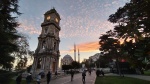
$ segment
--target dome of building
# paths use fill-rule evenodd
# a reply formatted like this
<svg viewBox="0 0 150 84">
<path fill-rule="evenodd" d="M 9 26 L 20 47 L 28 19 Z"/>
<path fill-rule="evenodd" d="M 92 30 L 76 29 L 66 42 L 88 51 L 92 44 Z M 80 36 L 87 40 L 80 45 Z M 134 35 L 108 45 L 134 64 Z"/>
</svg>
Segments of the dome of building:
<svg viewBox="0 0 150 84">
<path fill-rule="evenodd" d="M 73 60 L 71 56 L 67 54 L 67 55 L 64 56 L 63 59 L 72 59 Z"/>
<path fill-rule="evenodd" d="M 73 61 L 72 57 L 71 56 L 67 54 L 67 55 L 64 56 L 62 60 L 61 58 L 61 65 L 70 65 Z"/>
</svg>

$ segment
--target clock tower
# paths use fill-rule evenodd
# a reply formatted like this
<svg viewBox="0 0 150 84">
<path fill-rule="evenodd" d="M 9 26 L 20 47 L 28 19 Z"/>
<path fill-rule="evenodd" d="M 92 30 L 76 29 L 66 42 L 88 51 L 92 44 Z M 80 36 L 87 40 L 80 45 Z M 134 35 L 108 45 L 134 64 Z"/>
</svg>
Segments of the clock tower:
<svg viewBox="0 0 150 84">
<path fill-rule="evenodd" d="M 42 24 L 41 25 L 42 29 L 41 33 L 38 38 L 38 45 L 36 50 L 35 51 L 34 55 L 34 59 L 32 67 L 31 73 L 33 73 L 33 75 L 37 75 L 38 73 L 43 72 L 46 74 L 49 71 L 51 71 L 53 74 L 56 70 L 57 72 L 57 69 L 59 61 L 60 54 L 59 51 L 59 45 L 60 41 L 59 34 L 60 29 L 61 29 L 59 25 L 60 21 L 61 20 L 59 15 L 55 9 L 54 8 L 48 11 L 44 14 L 44 20 Z"/>
</svg>

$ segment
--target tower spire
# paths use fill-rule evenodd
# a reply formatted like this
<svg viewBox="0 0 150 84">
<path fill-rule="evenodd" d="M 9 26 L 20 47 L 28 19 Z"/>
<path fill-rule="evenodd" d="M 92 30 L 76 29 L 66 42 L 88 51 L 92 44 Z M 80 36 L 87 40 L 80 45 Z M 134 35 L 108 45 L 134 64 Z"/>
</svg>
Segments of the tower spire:
<svg viewBox="0 0 150 84">
<path fill-rule="evenodd" d="M 74 61 L 76 61 L 76 44 L 74 44 Z"/>
</svg>

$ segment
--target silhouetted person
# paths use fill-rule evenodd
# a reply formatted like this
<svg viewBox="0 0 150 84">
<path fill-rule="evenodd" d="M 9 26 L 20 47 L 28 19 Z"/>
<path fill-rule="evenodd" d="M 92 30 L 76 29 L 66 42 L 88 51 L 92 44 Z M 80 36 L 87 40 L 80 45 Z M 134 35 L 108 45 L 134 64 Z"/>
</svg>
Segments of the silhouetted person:
<svg viewBox="0 0 150 84">
<path fill-rule="evenodd" d="M 16 80 L 16 84 L 21 84 L 22 76 L 22 74 L 18 75 L 20 76 L 17 76 Z"/>
<path fill-rule="evenodd" d="M 100 70 L 98 70 L 97 69 L 96 74 L 98 78 L 101 73 Z"/>
<path fill-rule="evenodd" d="M 51 79 L 51 73 L 50 70 L 47 74 L 47 84 L 49 84 L 49 83 Z"/>
<path fill-rule="evenodd" d="M 27 84 L 30 84 L 33 79 L 32 78 L 31 74 L 29 72 L 28 75 L 26 78 L 26 80 Z"/>
<path fill-rule="evenodd" d="M 82 80 L 84 84 L 85 82 L 85 80 L 86 72 L 85 69 L 82 73 Z"/>
<path fill-rule="evenodd" d="M 104 76 L 104 73 L 101 69 L 100 73 Z"/>
<path fill-rule="evenodd" d="M 74 71 L 72 70 L 70 71 L 71 77 L 71 81 L 73 81 Z"/>
<path fill-rule="evenodd" d="M 40 72 L 37 76 L 36 80 L 37 82 L 37 84 L 40 84 L 41 78 Z"/>
<path fill-rule="evenodd" d="M 55 75 L 55 77 L 56 79 L 58 74 L 56 70 Z"/>
<path fill-rule="evenodd" d="M 91 69 L 89 69 L 89 75 L 91 75 Z"/>
</svg>

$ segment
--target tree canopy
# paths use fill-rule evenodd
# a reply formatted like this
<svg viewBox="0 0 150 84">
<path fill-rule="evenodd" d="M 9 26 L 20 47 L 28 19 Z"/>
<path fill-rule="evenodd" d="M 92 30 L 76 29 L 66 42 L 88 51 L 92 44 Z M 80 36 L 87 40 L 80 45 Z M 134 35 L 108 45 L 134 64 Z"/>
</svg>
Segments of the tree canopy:
<svg viewBox="0 0 150 84">
<path fill-rule="evenodd" d="M 19 15 L 22 13 L 18 12 L 18 7 L 20 7 L 16 4 L 18 4 L 18 0 L 0 0 L 0 66 L 6 69 L 7 67 L 7 69 L 12 67 L 13 63 L 15 58 L 12 56 L 11 55 L 13 52 L 18 51 L 18 45 L 19 44 L 15 43 L 17 39 L 21 37 L 18 33 L 19 32 L 15 29 L 19 26 L 19 24 L 16 19 L 18 14 Z"/>
<path fill-rule="evenodd" d="M 100 50 L 106 53 L 112 54 L 112 56 L 119 56 L 119 58 L 124 58 L 128 60 L 134 67 L 141 67 L 145 60 L 146 59 L 150 59 L 150 20 L 150 9 L 149 11 L 150 5 L 150 1 L 148 0 L 131 0 L 130 2 L 125 4 L 125 6 L 119 8 L 115 14 L 111 14 L 109 17 L 108 21 L 115 24 L 114 29 L 107 32 L 101 36 L 100 35 L 100 40 L 99 44 L 101 45 Z"/>
</svg>

